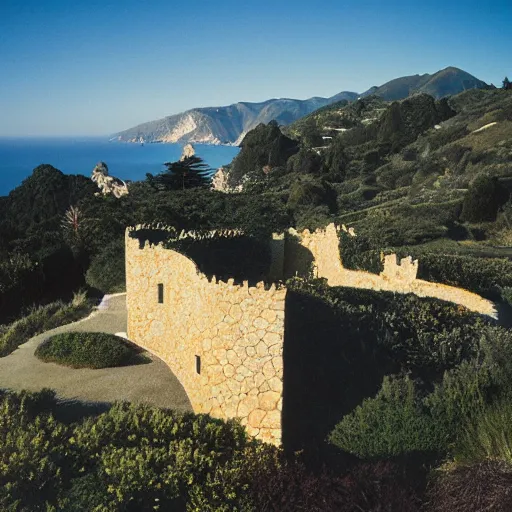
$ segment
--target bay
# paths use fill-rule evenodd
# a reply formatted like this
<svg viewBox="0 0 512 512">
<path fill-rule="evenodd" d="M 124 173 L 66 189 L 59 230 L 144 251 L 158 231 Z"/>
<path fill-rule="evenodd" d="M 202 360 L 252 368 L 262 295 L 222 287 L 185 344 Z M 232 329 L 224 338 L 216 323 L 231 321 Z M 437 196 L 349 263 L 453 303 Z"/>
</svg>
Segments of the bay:
<svg viewBox="0 0 512 512">
<path fill-rule="evenodd" d="M 143 180 L 147 173 L 157 174 L 165 169 L 164 163 L 178 160 L 183 150 L 183 144 L 158 143 L 140 144 L 111 141 L 105 138 L 70 137 L 68 138 L 0 138 L 0 196 L 6 195 L 32 173 L 33 169 L 41 164 L 49 164 L 67 174 L 82 174 L 90 178 L 93 169 L 99 161 L 104 161 L 108 166 L 110 175 L 126 180 Z M 231 162 L 240 150 L 236 147 L 193 144 L 196 152 L 211 168 L 216 169 Z"/>
</svg>

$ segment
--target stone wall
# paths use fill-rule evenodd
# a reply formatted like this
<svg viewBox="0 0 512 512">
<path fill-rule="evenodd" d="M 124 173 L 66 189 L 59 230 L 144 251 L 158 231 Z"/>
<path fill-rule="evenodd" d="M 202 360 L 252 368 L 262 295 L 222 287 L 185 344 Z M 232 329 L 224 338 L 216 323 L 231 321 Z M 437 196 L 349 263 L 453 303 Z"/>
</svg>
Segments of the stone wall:
<svg viewBox="0 0 512 512">
<path fill-rule="evenodd" d="M 191 259 L 173 250 L 164 248 L 160 241 L 164 240 L 165 228 L 154 231 L 139 226 L 126 231 L 126 278 L 129 339 L 152 352 L 166 362 L 180 381 L 188 395 L 195 412 L 206 413 L 222 419 L 239 417 L 249 433 L 262 440 L 278 444 L 281 440 L 283 397 L 283 352 L 285 329 L 285 299 L 287 291 L 284 285 L 265 286 L 262 282 L 251 288 L 246 281 L 238 287 L 231 278 L 227 283 L 207 278 Z M 340 259 L 338 229 L 332 224 L 325 229 L 298 233 L 292 229 L 286 236 L 274 236 L 270 243 L 272 258 L 269 276 L 278 281 L 297 274 L 310 274 L 327 279 L 329 285 L 408 293 L 413 293 L 421 297 L 433 297 L 459 304 L 479 313 L 495 316 L 496 312 L 492 303 L 473 293 L 462 289 L 417 279 L 418 262 L 409 257 L 397 262 L 396 255 L 386 255 L 383 270 L 379 275 L 345 269 Z M 131 236 L 135 231 L 151 233 L 154 243 Z M 194 234 L 180 233 L 179 238 Z M 221 232 L 210 236 L 224 236 Z"/>
<path fill-rule="evenodd" d="M 386 255 L 384 259 L 384 270 L 378 275 L 363 271 L 348 270 L 343 267 L 338 246 L 339 242 L 338 229 L 333 223 L 323 229 L 311 233 L 308 229 L 298 235 L 301 245 L 310 251 L 314 259 L 314 273 L 316 277 L 326 278 L 330 286 L 340 286 L 387 291 L 399 293 L 413 293 L 420 297 L 432 297 L 459 304 L 475 312 L 495 317 L 497 313 L 493 303 L 476 294 L 463 289 L 417 279 L 418 261 L 413 261 L 411 257 L 404 258 L 398 263 L 396 254 Z"/>
<path fill-rule="evenodd" d="M 195 412 L 207 413 L 219 418 L 240 417 L 248 432 L 262 440 L 279 444 L 281 439 L 281 419 L 282 403 L 284 316 L 286 288 L 273 285 L 267 290 L 262 282 L 255 287 L 233 285 L 232 279 L 225 283 L 212 280 L 201 274 L 192 260 L 159 244 L 151 245 L 146 241 L 141 249 L 140 241 L 130 236 L 131 230 L 126 231 L 126 278 L 129 339 L 152 352 L 165 361 L 179 379 L 188 395 Z M 159 303 L 159 284 L 163 286 L 163 303 Z"/>
</svg>

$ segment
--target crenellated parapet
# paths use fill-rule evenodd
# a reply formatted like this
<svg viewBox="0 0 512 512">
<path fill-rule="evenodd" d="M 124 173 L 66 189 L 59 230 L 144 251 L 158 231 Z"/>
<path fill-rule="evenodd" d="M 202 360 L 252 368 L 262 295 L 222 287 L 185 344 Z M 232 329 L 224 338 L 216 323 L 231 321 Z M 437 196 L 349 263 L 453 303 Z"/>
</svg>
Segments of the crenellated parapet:
<svg viewBox="0 0 512 512">
<path fill-rule="evenodd" d="M 148 223 L 146 224 L 137 224 L 136 226 L 128 227 L 127 231 L 131 237 L 146 241 L 152 244 L 151 237 L 156 241 L 153 243 L 169 243 L 188 239 L 197 241 L 224 238 L 236 238 L 244 235 L 243 230 L 231 229 L 224 229 L 197 231 L 198 230 L 179 230 L 172 226 L 160 223 Z"/>
<path fill-rule="evenodd" d="M 413 261 L 411 256 L 402 258 L 398 264 L 398 258 L 396 254 L 389 254 L 383 256 L 384 262 L 384 268 L 380 275 L 383 278 L 394 281 L 398 281 L 411 283 L 416 280 L 418 269 L 418 260 Z"/>
<path fill-rule="evenodd" d="M 311 253 L 314 261 L 314 277 L 326 278 L 330 286 L 340 286 L 387 291 L 398 293 L 412 293 L 421 297 L 432 297 L 462 305 L 472 311 L 496 318 L 497 313 L 493 303 L 470 291 L 455 287 L 421 280 L 417 279 L 418 265 L 418 260 L 414 260 L 410 257 L 402 258 L 399 263 L 396 253 L 383 256 L 384 269 L 379 275 L 368 272 L 350 270 L 343 267 L 339 249 L 339 231 L 343 230 L 352 236 L 357 236 L 352 228 L 341 227 L 331 224 L 324 228 L 311 232 L 307 229 L 301 233 L 296 233 L 302 246 L 306 247 Z"/>
<path fill-rule="evenodd" d="M 180 241 L 187 240 L 233 239 L 244 235 L 240 230 L 224 230 L 208 232 L 182 231 L 161 224 L 136 226 L 125 231 L 128 338 L 157 355 L 167 363 L 183 386 L 195 411 L 207 413 L 222 419 L 238 417 L 250 433 L 262 440 L 279 444 L 281 439 L 281 417 L 283 405 L 283 352 L 285 332 L 285 302 L 287 291 L 284 280 L 294 275 L 310 275 L 327 279 L 329 285 L 408 293 L 424 297 L 433 297 L 463 305 L 473 311 L 492 316 L 496 314 L 492 303 L 469 291 L 417 279 L 418 261 L 408 257 L 398 261 L 395 253 L 384 257 L 384 270 L 379 274 L 345 269 L 340 258 L 339 237 L 341 230 L 356 237 L 352 229 L 332 224 L 323 229 L 298 232 L 292 229 L 284 235 L 274 235 L 269 242 L 271 260 L 268 279 L 251 283 L 247 280 L 236 282 L 233 276 L 225 279 L 203 273 L 195 261 L 180 251 Z"/>
<path fill-rule="evenodd" d="M 264 440 L 278 444 L 280 440 L 282 399 L 284 319 L 286 289 L 283 285 L 260 282 L 251 287 L 247 281 L 235 285 L 234 279 L 222 280 L 202 274 L 194 261 L 174 250 L 165 248 L 163 243 L 139 245 L 139 241 L 126 231 L 126 254 L 128 338 L 159 356 L 168 364 L 184 387 L 195 411 L 207 413 L 220 418 L 239 417 L 250 433 Z"/>
</svg>

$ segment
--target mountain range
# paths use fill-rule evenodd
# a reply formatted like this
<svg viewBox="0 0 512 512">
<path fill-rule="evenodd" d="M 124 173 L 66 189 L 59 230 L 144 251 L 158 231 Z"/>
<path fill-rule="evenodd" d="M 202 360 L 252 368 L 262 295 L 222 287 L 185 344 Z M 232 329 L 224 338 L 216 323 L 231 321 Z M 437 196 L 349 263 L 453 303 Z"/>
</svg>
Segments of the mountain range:
<svg viewBox="0 0 512 512">
<path fill-rule="evenodd" d="M 328 98 L 314 97 L 304 100 L 283 98 L 279 99 L 271 99 L 260 103 L 242 102 L 222 107 L 195 108 L 157 120 L 144 123 L 114 135 L 113 139 L 128 142 L 151 142 L 229 144 L 238 145 L 247 133 L 261 123 L 267 123 L 274 119 L 281 125 L 287 125 L 320 108 L 344 100 L 353 101 L 360 97 L 376 95 L 388 101 L 403 99 L 415 93 L 424 92 L 437 99 L 456 94 L 468 89 L 487 87 L 487 84 L 464 71 L 454 67 L 449 67 L 431 75 L 427 74 L 401 77 L 390 81 L 380 86 L 375 86 L 360 94 L 355 92 L 344 91 Z"/>
</svg>

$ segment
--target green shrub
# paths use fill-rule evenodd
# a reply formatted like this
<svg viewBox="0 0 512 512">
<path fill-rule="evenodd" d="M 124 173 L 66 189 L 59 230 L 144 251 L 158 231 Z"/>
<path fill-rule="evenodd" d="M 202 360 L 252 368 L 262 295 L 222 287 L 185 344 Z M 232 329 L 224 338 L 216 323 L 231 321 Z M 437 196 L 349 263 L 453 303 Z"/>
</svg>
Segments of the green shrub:
<svg viewBox="0 0 512 512">
<path fill-rule="evenodd" d="M 475 462 L 485 443 L 489 446 L 492 439 L 498 435 L 492 448 L 506 453 L 510 444 L 507 434 L 503 431 L 512 412 L 506 412 L 506 404 L 486 412 L 486 408 L 493 403 L 509 403 L 512 395 L 512 335 L 506 328 L 482 326 L 473 332 L 473 339 L 468 338 L 468 342 L 478 342 L 477 354 L 445 372 L 440 381 L 432 380 L 415 384 L 407 377 L 403 379 L 385 379 L 381 391 L 373 398 L 366 400 L 337 424 L 330 437 L 331 442 L 341 448 L 362 457 L 388 456 L 411 451 L 433 450 L 446 456 L 459 441 L 457 450 L 461 453 L 475 454 L 470 462 Z M 413 436 L 414 428 L 419 432 L 418 437 Z"/>
<path fill-rule="evenodd" d="M 288 289 L 305 294 L 326 303 L 336 312 L 345 333 L 345 338 L 352 337 L 390 354 L 395 362 L 399 364 L 401 369 L 424 379 L 441 378 L 445 370 L 453 368 L 476 354 L 481 331 L 487 325 L 488 320 L 459 306 L 436 299 L 418 297 L 412 294 L 397 294 L 387 292 L 338 287 L 328 287 L 323 280 L 290 279 L 287 283 Z M 313 326 L 312 333 L 318 334 Z"/>
<path fill-rule="evenodd" d="M 487 297 L 496 298 L 500 297 L 500 287 L 512 286 L 512 263 L 509 259 L 481 258 L 464 255 L 438 254 L 430 252 L 418 252 L 413 250 L 409 251 L 400 250 L 401 255 L 410 252 L 414 258 L 419 259 L 418 278 L 428 281 L 442 283 L 466 289 Z"/>
<path fill-rule="evenodd" d="M 327 206 L 331 212 L 336 210 L 336 195 L 333 189 L 326 182 L 308 181 L 294 183 L 291 188 L 287 204 L 287 207 L 293 210 L 302 207 L 315 207 L 323 205 Z"/>
<path fill-rule="evenodd" d="M 436 452 L 442 449 L 446 442 L 440 429 L 428 412 L 424 411 L 421 401 L 417 395 L 414 383 L 408 378 L 393 378 L 385 377 L 381 390 L 374 399 L 367 399 L 350 414 L 345 416 L 336 426 L 330 436 L 330 442 L 343 450 L 362 458 L 385 457 L 395 456 L 410 452 Z"/>
<path fill-rule="evenodd" d="M 436 150 L 446 145 L 465 137 L 469 133 L 465 124 L 454 124 L 456 125 L 443 127 L 442 129 L 428 132 L 428 134 L 424 135 L 420 140 L 424 140 L 432 151 Z"/>
<path fill-rule="evenodd" d="M 39 345 L 35 352 L 37 357 L 45 362 L 53 362 L 76 368 L 91 368 L 95 369 L 120 366 L 135 362 L 136 351 L 127 345 L 123 340 L 114 335 L 103 333 L 79 332 L 68 332 L 52 336 Z"/>
<path fill-rule="evenodd" d="M 489 393 L 492 382 L 492 377 L 487 367 L 482 368 L 482 364 L 475 359 L 464 362 L 458 367 L 446 372 L 441 382 L 435 384 L 434 389 L 424 400 L 425 405 L 440 429 L 444 431 L 447 442 L 443 448 L 447 449 L 450 443 L 457 438 L 467 423 L 483 409 L 489 397 Z"/>
<path fill-rule="evenodd" d="M 500 293 L 502 300 L 511 306 L 512 306 L 512 286 L 507 286 L 503 287 L 500 287 Z"/>
<path fill-rule="evenodd" d="M 479 414 L 464 430 L 463 434 L 457 439 L 454 456 L 457 463 L 462 464 L 468 464 L 479 463 L 486 460 L 497 460 L 512 464 L 512 403 L 508 400 L 502 400 L 486 408 L 481 414 Z"/>
<path fill-rule="evenodd" d="M 86 274 L 86 282 L 92 287 L 98 289 L 104 293 L 112 293 L 121 292 L 126 290 L 125 273 L 125 256 L 124 239 L 118 239 L 103 248 L 97 255 L 92 258 L 91 262 Z"/>
<path fill-rule="evenodd" d="M 87 473 L 99 473 L 102 487 L 108 491 L 108 501 L 103 505 L 109 505 L 115 510 L 151 510 L 158 505 L 157 510 L 184 510 L 191 487 L 195 485 L 204 486 L 208 476 L 254 442 L 248 438 L 244 428 L 235 420 L 224 421 L 211 418 L 207 415 L 198 415 L 124 403 L 115 405 L 106 413 L 96 418 L 91 418 L 75 428 L 72 434 L 75 472 L 79 472 L 83 467 Z"/>
<path fill-rule="evenodd" d="M 322 165 L 322 159 L 316 152 L 302 147 L 299 152 L 288 159 L 287 164 L 287 168 L 288 172 L 292 172 L 304 174 L 317 174 L 321 171 Z"/>
<path fill-rule="evenodd" d="M 311 469 L 298 454 L 285 454 L 282 449 L 251 440 L 238 421 L 221 421 L 208 416 L 164 410 L 145 405 L 115 404 L 108 412 L 71 425 L 61 424 L 47 413 L 57 407 L 54 395 L 46 393 L 0 393 L 0 508 L 5 511 L 40 512 L 98 512 L 120 510 L 131 512 L 162 510 L 180 512 L 201 510 L 206 512 L 306 510 L 310 512 L 368 510 L 375 510 L 384 502 L 390 510 L 417 511 L 417 498 L 398 467 L 389 463 L 359 464 L 348 472 L 344 470 Z"/>
<path fill-rule="evenodd" d="M 89 314 L 92 309 L 92 305 L 86 298 L 83 292 L 78 292 L 70 303 L 66 304 L 61 301 L 54 302 L 34 309 L 26 316 L 6 326 L 0 326 L 0 357 L 4 357 L 11 353 L 20 345 L 26 342 L 32 337 L 49 330 L 78 320 Z"/>
<path fill-rule="evenodd" d="M 508 191 L 498 182 L 497 178 L 493 178 L 486 176 L 480 176 L 472 183 L 465 196 L 461 215 L 461 219 L 466 221 L 473 222 L 494 221 L 501 206 L 506 203 L 510 195 Z"/>
<path fill-rule="evenodd" d="M 283 166 L 287 163 L 288 158 L 299 151 L 299 146 L 297 142 L 283 135 L 276 121 L 271 121 L 266 125 L 261 123 L 253 129 L 247 133 L 240 145 L 241 149 L 231 164 L 231 170 L 228 178 L 230 186 L 235 186 L 242 182 L 245 176 L 260 178 L 264 175 L 263 169 L 266 165 L 268 169 Z"/>
<path fill-rule="evenodd" d="M 340 233 L 340 242 L 339 246 L 342 263 L 345 268 L 353 270 L 362 270 L 378 274 L 383 271 L 383 260 L 380 251 L 374 250 L 371 243 L 367 238 L 359 236 L 352 236 L 342 230 Z"/>
<path fill-rule="evenodd" d="M 65 465 L 66 451 L 65 445 L 69 430 L 49 415 L 37 415 L 54 402 L 54 395 L 46 391 L 39 393 L 1 393 L 0 398 L 0 509 L 7 511 L 29 511 L 46 510 L 45 504 L 54 502 L 65 477 L 62 469 Z"/>
</svg>

